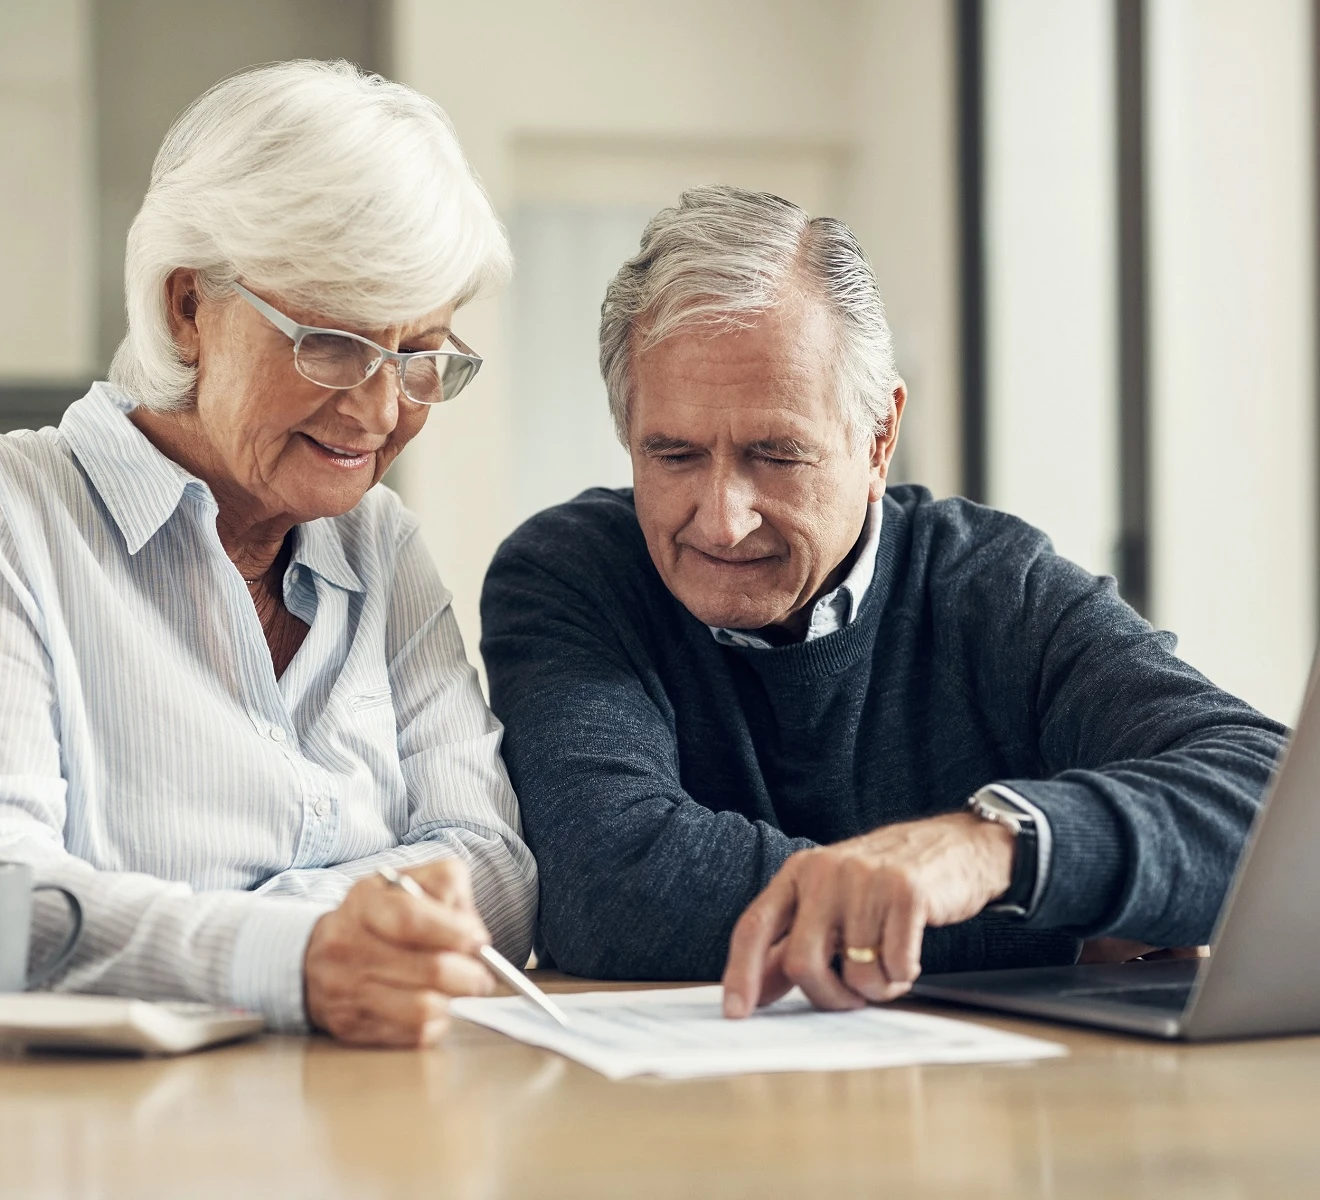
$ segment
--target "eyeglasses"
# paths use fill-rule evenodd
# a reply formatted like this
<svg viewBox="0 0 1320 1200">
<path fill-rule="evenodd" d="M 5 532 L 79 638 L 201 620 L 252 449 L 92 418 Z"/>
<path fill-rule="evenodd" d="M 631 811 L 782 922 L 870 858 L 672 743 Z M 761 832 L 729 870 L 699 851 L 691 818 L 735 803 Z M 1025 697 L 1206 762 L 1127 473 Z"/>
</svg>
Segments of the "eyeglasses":
<svg viewBox="0 0 1320 1200">
<path fill-rule="evenodd" d="M 304 378 L 323 387 L 345 390 L 362 385 L 388 361 L 395 362 L 405 397 L 419 404 L 435 404 L 454 398 L 475 377 L 483 360 L 451 332 L 447 338 L 458 350 L 395 352 L 355 333 L 301 325 L 235 281 L 232 288 L 293 342 L 295 367 Z"/>
</svg>

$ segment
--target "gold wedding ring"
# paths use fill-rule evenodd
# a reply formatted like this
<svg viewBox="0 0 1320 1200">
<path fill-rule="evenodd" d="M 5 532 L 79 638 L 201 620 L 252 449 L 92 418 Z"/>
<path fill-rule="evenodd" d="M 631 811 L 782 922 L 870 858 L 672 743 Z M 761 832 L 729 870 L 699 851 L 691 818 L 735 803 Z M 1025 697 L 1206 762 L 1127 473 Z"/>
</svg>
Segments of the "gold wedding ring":
<svg viewBox="0 0 1320 1200">
<path fill-rule="evenodd" d="M 845 955 L 848 961 L 859 964 L 874 964 L 877 960 L 877 950 L 873 947 L 856 947 L 850 946 L 845 948 Z"/>
</svg>

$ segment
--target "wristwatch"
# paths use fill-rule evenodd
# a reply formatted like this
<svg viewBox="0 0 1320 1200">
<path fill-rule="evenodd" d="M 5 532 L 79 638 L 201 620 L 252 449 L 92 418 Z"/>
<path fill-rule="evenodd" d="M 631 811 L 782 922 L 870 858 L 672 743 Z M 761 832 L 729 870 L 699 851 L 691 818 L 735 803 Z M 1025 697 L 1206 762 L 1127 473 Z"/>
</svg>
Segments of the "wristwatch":
<svg viewBox="0 0 1320 1200">
<path fill-rule="evenodd" d="M 1011 789 L 992 783 L 980 789 L 968 799 L 967 808 L 980 819 L 1005 826 L 1014 834 L 1015 847 L 1009 888 L 996 900 L 987 906 L 985 911 L 1025 917 L 1033 910 L 1040 878 L 1042 831 L 1048 838 L 1048 827 L 1037 810 Z"/>
</svg>

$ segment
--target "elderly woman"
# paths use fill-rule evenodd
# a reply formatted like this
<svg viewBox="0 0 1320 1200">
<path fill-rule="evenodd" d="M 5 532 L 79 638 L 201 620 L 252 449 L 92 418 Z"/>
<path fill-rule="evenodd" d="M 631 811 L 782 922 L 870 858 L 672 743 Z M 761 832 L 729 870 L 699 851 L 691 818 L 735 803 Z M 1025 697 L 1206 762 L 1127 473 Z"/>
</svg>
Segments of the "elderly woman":
<svg viewBox="0 0 1320 1200">
<path fill-rule="evenodd" d="M 445 1027 L 447 996 L 489 992 L 493 983 L 475 952 L 488 940 L 516 961 L 526 960 L 535 913 L 536 873 L 500 753 L 501 728 L 488 711 L 415 519 L 379 481 L 437 404 L 459 393 L 481 362 L 450 328 L 462 302 L 508 274 L 507 242 L 439 107 L 415 92 L 340 64 L 294 62 L 258 69 L 218 84 L 179 118 L 160 150 L 126 254 L 128 332 L 109 373 L 52 428 L 0 437 L 0 860 L 25 861 L 81 898 L 86 927 L 61 989 L 212 1002 L 260 1011 L 275 1028 L 320 1027 L 349 1042 L 428 1043 Z M 382 865 L 409 870 L 434 899 L 416 899 L 375 875 Z M 40 910 L 33 934 L 38 952 L 60 934 L 58 912 Z"/>
</svg>

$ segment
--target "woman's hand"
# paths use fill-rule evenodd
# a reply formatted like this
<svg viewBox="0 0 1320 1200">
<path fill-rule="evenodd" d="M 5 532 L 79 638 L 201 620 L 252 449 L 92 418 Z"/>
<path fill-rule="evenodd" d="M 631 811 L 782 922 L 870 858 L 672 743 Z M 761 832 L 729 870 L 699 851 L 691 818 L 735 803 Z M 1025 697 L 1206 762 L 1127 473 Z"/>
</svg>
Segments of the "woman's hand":
<svg viewBox="0 0 1320 1200">
<path fill-rule="evenodd" d="M 491 940 L 474 906 L 467 866 L 459 859 L 445 859 L 408 871 L 430 898 L 422 901 L 374 876 L 356 883 L 337 910 L 322 917 L 313 928 L 304 961 L 306 1011 L 312 1025 L 345 1042 L 359 1045 L 413 1047 L 434 1044 L 449 1026 L 448 1001 L 451 996 L 491 994 L 495 980 L 475 953 Z"/>
</svg>

